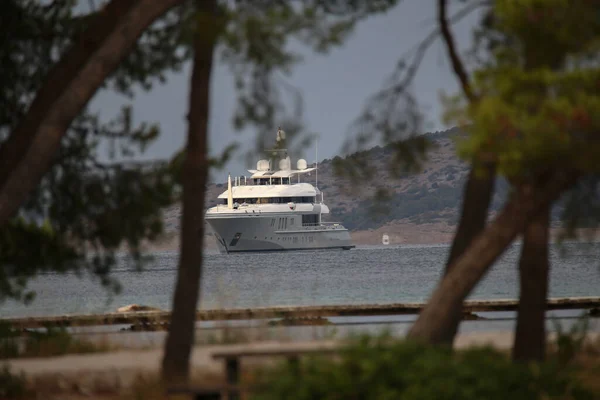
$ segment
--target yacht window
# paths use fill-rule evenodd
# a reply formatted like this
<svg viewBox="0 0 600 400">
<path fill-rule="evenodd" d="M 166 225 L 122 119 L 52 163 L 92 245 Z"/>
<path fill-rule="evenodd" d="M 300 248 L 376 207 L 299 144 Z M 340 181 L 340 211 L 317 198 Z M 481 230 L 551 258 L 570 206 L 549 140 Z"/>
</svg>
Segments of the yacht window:
<svg viewBox="0 0 600 400">
<path fill-rule="evenodd" d="M 318 215 L 316 214 L 310 214 L 306 215 L 302 215 L 302 224 L 305 225 L 310 225 L 308 226 L 316 225 L 318 222 Z"/>
<path fill-rule="evenodd" d="M 245 201 L 248 204 L 286 204 L 291 202 L 296 203 L 315 203 L 315 197 L 303 196 L 305 197 L 280 197 L 258 198 L 253 198 L 233 199 L 241 203 Z M 223 205 L 227 203 L 224 199 Z"/>
<path fill-rule="evenodd" d="M 314 203 L 314 197 L 311 197 L 306 196 L 302 197 L 291 197 L 287 198 L 287 202 L 302 203 Z"/>
</svg>

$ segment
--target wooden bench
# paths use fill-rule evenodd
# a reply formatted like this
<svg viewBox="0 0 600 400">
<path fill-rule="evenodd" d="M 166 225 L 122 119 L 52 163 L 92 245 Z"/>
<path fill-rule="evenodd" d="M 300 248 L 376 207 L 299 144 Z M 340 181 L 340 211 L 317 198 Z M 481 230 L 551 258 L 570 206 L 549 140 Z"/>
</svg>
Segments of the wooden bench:
<svg viewBox="0 0 600 400">
<path fill-rule="evenodd" d="M 169 389 L 168 394 L 190 394 L 197 400 L 211 400 L 225 398 L 232 400 L 238 400 L 242 392 L 246 393 L 256 388 L 248 386 L 240 386 L 240 376 L 241 358 L 285 357 L 294 368 L 298 366 L 300 356 L 313 354 L 326 355 L 334 354 L 339 351 L 339 344 L 332 342 L 307 342 L 303 343 L 264 343 L 248 345 L 234 345 L 212 353 L 212 359 L 224 361 L 224 372 L 226 379 L 226 384 L 222 385 L 195 387 L 191 386 L 183 387 L 176 387 Z"/>
<path fill-rule="evenodd" d="M 328 342 L 324 343 L 314 342 L 306 342 L 308 343 L 272 344 L 260 344 L 242 347 L 233 347 L 214 352 L 211 357 L 216 360 L 224 360 L 224 369 L 227 385 L 235 387 L 239 384 L 241 361 L 242 358 L 257 357 L 285 357 L 293 367 L 297 367 L 299 363 L 299 357 L 304 355 L 317 354 L 333 354 L 339 351 L 339 344 Z M 237 400 L 239 397 L 239 391 L 233 390 L 227 391 L 227 398 L 231 400 Z"/>
</svg>

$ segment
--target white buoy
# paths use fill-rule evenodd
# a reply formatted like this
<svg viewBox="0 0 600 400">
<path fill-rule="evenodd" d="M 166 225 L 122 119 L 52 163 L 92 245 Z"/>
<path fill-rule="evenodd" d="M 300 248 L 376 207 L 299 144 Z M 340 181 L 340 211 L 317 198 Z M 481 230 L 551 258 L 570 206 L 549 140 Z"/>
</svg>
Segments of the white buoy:
<svg viewBox="0 0 600 400">
<path fill-rule="evenodd" d="M 385 245 L 389 245 L 390 242 L 389 237 L 387 234 L 383 234 L 382 239 L 382 244 Z"/>
</svg>

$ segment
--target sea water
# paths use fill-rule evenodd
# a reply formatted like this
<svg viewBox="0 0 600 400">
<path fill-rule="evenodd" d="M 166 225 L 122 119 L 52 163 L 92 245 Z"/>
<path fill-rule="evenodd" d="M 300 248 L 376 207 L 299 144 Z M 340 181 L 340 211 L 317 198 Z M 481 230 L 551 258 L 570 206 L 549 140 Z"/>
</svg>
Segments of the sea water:
<svg viewBox="0 0 600 400">
<path fill-rule="evenodd" d="M 207 309 L 291 305 L 378 304 L 425 301 L 439 282 L 449 250 L 447 245 L 428 246 L 382 246 L 360 247 L 347 251 L 342 250 L 236 254 L 224 255 L 213 253 L 206 254 L 204 260 L 201 299 L 198 306 Z M 153 253 L 153 259 L 142 272 L 132 270 L 125 256 L 121 257 L 113 272 L 123 289 L 116 296 L 106 290 L 92 276 L 69 274 L 43 274 L 30 282 L 30 288 L 38 294 L 30 305 L 9 301 L 0 305 L 0 317 L 59 315 L 66 314 L 111 312 L 124 305 L 139 304 L 170 310 L 177 270 L 178 252 Z M 550 297 L 600 296 L 600 244 L 588 243 L 570 243 L 551 246 L 551 264 Z M 515 245 L 508 249 L 470 295 L 471 299 L 513 299 L 519 296 L 517 268 L 520 246 Z"/>
</svg>

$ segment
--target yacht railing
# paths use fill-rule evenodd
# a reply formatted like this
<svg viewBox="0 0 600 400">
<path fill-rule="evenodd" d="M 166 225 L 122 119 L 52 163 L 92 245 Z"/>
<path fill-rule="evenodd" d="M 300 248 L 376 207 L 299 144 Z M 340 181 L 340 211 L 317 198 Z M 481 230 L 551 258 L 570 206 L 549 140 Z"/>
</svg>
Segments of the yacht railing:
<svg viewBox="0 0 600 400">
<path fill-rule="evenodd" d="M 267 181 L 265 177 L 261 178 L 254 178 L 246 176 L 233 176 L 232 179 L 232 186 L 261 186 L 284 185 L 292 185 L 300 182 L 300 180 L 297 180 L 291 177 L 286 179 L 284 183 L 284 178 L 272 178 Z M 266 183 L 255 183 L 253 179 L 264 179 Z M 225 182 L 225 186 L 227 185 Z"/>
<path fill-rule="evenodd" d="M 280 181 L 266 184 L 254 183 L 253 180 L 255 178 L 248 178 L 245 176 L 238 176 L 233 178 L 232 187 L 243 186 L 278 186 L 282 185 L 289 186 L 297 183 L 290 178 L 285 184 L 281 179 Z M 316 199 L 315 204 L 319 204 L 324 202 L 324 193 L 317 188 Z M 259 203 L 247 203 L 254 205 Z M 225 188 L 227 188 L 227 184 L 225 184 Z M 270 204 L 269 202 L 264 204 Z"/>
<path fill-rule="evenodd" d="M 234 202 L 234 207 L 231 209 L 238 210 L 245 210 L 250 213 L 262 213 L 261 208 L 257 206 L 263 206 L 269 204 L 284 204 L 282 203 L 238 203 L 236 206 Z M 223 210 L 232 210 L 225 204 L 219 203 L 214 206 L 218 211 Z"/>
</svg>

